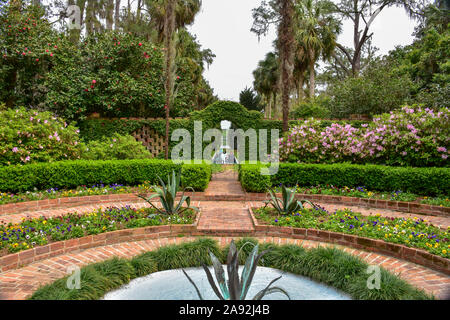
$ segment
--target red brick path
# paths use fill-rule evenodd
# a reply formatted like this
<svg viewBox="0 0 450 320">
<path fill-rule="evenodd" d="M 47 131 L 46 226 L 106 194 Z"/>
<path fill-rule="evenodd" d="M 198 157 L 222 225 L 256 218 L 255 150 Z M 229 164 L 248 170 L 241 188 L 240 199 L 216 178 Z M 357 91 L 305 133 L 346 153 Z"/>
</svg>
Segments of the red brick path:
<svg viewBox="0 0 450 320">
<path fill-rule="evenodd" d="M 66 275 L 67 267 L 71 265 L 81 266 L 100 261 L 116 256 L 129 258 L 143 252 L 155 249 L 170 243 L 178 243 L 195 240 L 193 237 L 173 237 L 141 241 L 128 242 L 87 249 L 80 252 L 70 253 L 39 261 L 18 269 L 0 273 L 0 299 L 24 299 L 41 285 L 49 283 Z M 225 232 L 230 236 L 238 232 L 251 234 L 254 229 L 248 207 L 262 205 L 259 201 L 250 202 L 240 201 L 245 194 L 237 180 L 237 175 L 235 171 L 228 170 L 214 176 L 205 194 L 213 196 L 223 196 L 227 201 L 196 201 L 192 204 L 201 208 L 201 214 L 197 229 L 204 233 L 212 233 Z M 392 272 L 399 274 L 404 279 L 414 285 L 436 295 L 439 298 L 448 298 L 450 293 L 450 278 L 444 274 L 416 264 L 384 255 L 331 244 L 307 240 L 290 239 L 286 238 L 260 237 L 257 240 L 279 243 L 290 243 L 310 247 L 319 245 L 326 246 L 336 246 L 352 254 L 359 256 L 369 263 L 380 265 Z M 135 208 L 140 208 L 149 204 L 143 203 L 129 203 L 114 202 L 95 205 L 81 206 L 69 209 L 65 208 L 7 215 L 0 217 L 0 222 L 18 222 L 24 217 L 28 216 L 37 217 L 42 215 L 51 216 L 56 216 L 73 212 L 83 213 L 95 210 L 101 207 L 130 205 Z M 366 215 L 380 213 L 384 216 L 416 216 L 424 218 L 424 216 L 407 214 L 387 210 L 349 207 Z M 437 225 L 448 226 L 450 219 L 441 217 L 425 217 L 429 221 Z M 322 204 L 326 209 L 331 211 L 349 206 L 329 204 Z M 215 237 L 223 246 L 231 241 L 231 237 Z"/>
<path fill-rule="evenodd" d="M 114 257 L 130 258 L 143 252 L 150 251 L 169 244 L 176 244 L 193 241 L 195 237 L 172 237 L 141 241 L 121 243 L 88 249 L 75 253 L 66 254 L 34 263 L 20 269 L 5 272 L 0 274 L 0 299 L 24 299 L 30 296 L 39 286 L 50 283 L 67 275 L 69 267 L 82 266 Z M 428 293 L 433 293 L 439 298 L 448 298 L 450 282 L 450 278 L 440 273 L 415 264 L 379 254 L 371 253 L 360 250 L 333 245 L 349 253 L 360 257 L 370 264 L 380 265 L 419 288 L 424 288 Z M 270 242 L 278 244 L 294 244 L 309 248 L 320 246 L 334 246 L 331 244 L 305 240 L 270 237 L 258 237 L 259 242 Z M 222 247 L 231 242 L 232 237 L 214 237 Z"/>
</svg>

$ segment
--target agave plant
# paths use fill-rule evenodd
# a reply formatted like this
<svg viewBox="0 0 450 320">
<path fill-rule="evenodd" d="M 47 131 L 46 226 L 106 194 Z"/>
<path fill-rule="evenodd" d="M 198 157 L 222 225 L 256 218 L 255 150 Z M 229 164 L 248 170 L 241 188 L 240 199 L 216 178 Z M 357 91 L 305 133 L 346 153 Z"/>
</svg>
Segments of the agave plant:
<svg viewBox="0 0 450 320">
<path fill-rule="evenodd" d="M 250 287 L 259 261 L 268 250 L 258 254 L 258 245 L 255 246 L 247 259 L 240 278 L 239 280 L 239 254 L 243 247 L 238 251 L 233 240 L 232 240 L 227 259 L 227 268 L 228 280 L 225 279 L 225 272 L 219 259 L 210 251 L 209 252 L 212 262 L 216 278 L 219 288 L 218 288 L 208 267 L 204 264 L 202 265 L 206 273 L 208 281 L 217 297 L 221 300 L 245 300 Z M 283 276 L 281 276 L 271 281 L 265 288 L 257 293 L 253 298 L 253 300 L 260 300 L 265 296 L 274 293 L 279 292 L 285 295 L 290 299 L 289 295 L 286 291 L 279 287 L 273 287 L 272 284 L 279 280 Z M 183 272 L 195 289 L 200 300 L 204 300 L 197 286 L 183 268 Z"/>
<path fill-rule="evenodd" d="M 310 205 L 314 208 L 317 208 L 317 205 L 308 200 L 296 200 L 295 198 L 296 190 L 294 189 L 288 188 L 282 185 L 282 197 L 281 199 L 276 196 L 276 192 L 271 188 L 267 189 L 271 198 L 272 199 L 264 201 L 266 208 L 269 204 L 274 207 L 279 214 L 284 215 L 289 215 L 297 211 L 304 209 L 304 204 L 306 203 Z"/>
<path fill-rule="evenodd" d="M 185 191 L 189 189 L 195 191 L 191 188 L 185 188 L 182 193 L 180 201 L 176 204 L 175 202 L 176 194 L 180 187 L 181 177 L 181 172 L 175 173 L 174 169 L 172 172 L 172 177 L 168 176 L 167 186 L 164 182 L 158 175 L 158 178 L 162 187 L 154 186 L 153 187 L 156 193 L 147 198 L 143 195 L 137 195 L 146 201 L 161 214 L 180 214 L 189 209 L 192 209 L 198 212 L 198 208 L 194 207 L 190 205 L 191 201 L 191 197 L 184 195 Z M 163 208 L 157 208 L 151 201 L 154 197 L 159 197 L 162 207 Z M 188 207 L 182 207 L 185 201 Z"/>
</svg>

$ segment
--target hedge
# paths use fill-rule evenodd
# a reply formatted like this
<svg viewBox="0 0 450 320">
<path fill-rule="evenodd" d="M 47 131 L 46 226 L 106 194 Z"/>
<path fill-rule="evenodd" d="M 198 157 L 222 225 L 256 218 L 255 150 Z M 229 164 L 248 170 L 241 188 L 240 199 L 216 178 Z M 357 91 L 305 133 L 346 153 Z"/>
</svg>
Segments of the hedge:
<svg viewBox="0 0 450 320">
<path fill-rule="evenodd" d="M 35 164 L 0 167 L 0 191 L 7 192 L 18 192 L 56 188 L 60 189 L 69 188 L 75 188 L 79 186 L 96 184 L 101 183 L 107 184 L 116 183 L 133 186 L 147 181 L 153 184 L 159 184 L 158 176 L 165 180 L 172 171 L 180 169 L 182 174 L 181 178 L 183 186 L 187 187 L 191 187 L 198 191 L 204 191 L 208 185 L 211 175 L 211 169 L 209 164 L 176 164 L 171 161 L 151 159 L 145 159 L 143 160 L 121 160 L 99 161 L 86 161 L 82 160 L 74 161 L 64 161 L 49 163 L 39 163 Z"/>
<path fill-rule="evenodd" d="M 276 185 L 283 184 L 287 186 L 292 186 L 296 184 L 303 186 L 332 185 L 338 187 L 354 187 L 363 186 L 370 190 L 379 191 L 395 191 L 400 190 L 404 192 L 409 192 L 421 195 L 448 195 L 450 188 L 450 168 L 438 168 L 434 167 L 424 168 L 402 167 L 393 167 L 378 165 L 330 164 L 308 164 L 280 163 L 278 173 L 272 176 L 264 176 L 260 174 L 261 164 L 252 165 L 246 164 L 239 167 L 239 178 L 244 189 L 250 192 L 264 192 L 267 185 Z"/>
</svg>

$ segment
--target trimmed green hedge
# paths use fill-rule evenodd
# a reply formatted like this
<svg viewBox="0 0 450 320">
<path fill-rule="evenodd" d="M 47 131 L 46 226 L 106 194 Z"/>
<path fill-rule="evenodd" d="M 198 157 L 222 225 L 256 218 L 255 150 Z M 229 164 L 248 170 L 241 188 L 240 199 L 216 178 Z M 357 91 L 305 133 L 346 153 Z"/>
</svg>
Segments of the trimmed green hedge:
<svg viewBox="0 0 450 320">
<path fill-rule="evenodd" d="M 413 193 L 420 195 L 431 195 L 448 194 L 450 189 L 450 168 L 438 168 L 434 167 L 426 168 L 400 167 L 393 167 L 378 165 L 331 164 L 308 164 L 280 163 L 278 173 L 272 176 L 264 176 L 260 174 L 260 170 L 261 164 L 253 165 L 241 165 L 239 169 L 239 177 L 242 185 L 245 190 L 251 192 L 264 192 L 267 185 L 276 185 L 283 184 L 288 186 L 292 186 L 296 184 L 303 186 L 332 185 L 338 187 L 354 187 L 363 186 L 370 190 L 383 191 L 395 191 L 400 190 Z"/>
<path fill-rule="evenodd" d="M 158 176 L 165 180 L 172 171 L 182 168 L 182 175 L 181 179 L 184 187 L 191 187 L 198 191 L 204 191 L 208 185 L 211 175 L 211 169 L 209 164 L 190 164 L 186 165 L 176 164 L 171 161 L 150 159 L 143 160 L 121 160 L 99 161 L 86 161 L 82 160 L 74 161 L 65 161 L 50 163 L 42 163 L 19 166 L 14 166 L 0 167 L 0 191 L 7 192 L 17 192 L 30 191 L 35 189 L 40 190 L 52 188 L 73 188 L 84 185 L 90 185 L 100 183 L 109 184 L 114 183 L 118 183 L 126 185 L 136 185 L 148 181 L 153 184 L 159 184 Z"/>
</svg>

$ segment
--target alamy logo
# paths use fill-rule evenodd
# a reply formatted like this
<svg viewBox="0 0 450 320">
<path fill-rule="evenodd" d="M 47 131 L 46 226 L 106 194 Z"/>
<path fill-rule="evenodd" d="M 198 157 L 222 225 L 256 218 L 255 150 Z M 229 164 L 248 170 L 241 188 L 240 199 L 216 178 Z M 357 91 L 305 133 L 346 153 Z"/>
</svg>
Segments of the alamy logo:
<svg viewBox="0 0 450 320">
<path fill-rule="evenodd" d="M 81 13 L 80 8 L 76 5 L 69 5 L 66 11 L 66 15 L 68 19 L 68 26 L 69 30 L 76 29 L 81 29 Z"/>
<path fill-rule="evenodd" d="M 375 265 L 372 265 L 367 268 L 366 273 L 370 275 L 367 281 L 367 288 L 370 290 L 375 289 L 380 290 L 381 286 L 381 272 L 380 267 Z"/>
<path fill-rule="evenodd" d="M 77 266 L 69 266 L 66 273 L 71 274 L 68 278 L 66 284 L 68 289 L 72 290 L 75 289 L 81 289 L 81 272 L 79 267 Z"/>
</svg>

